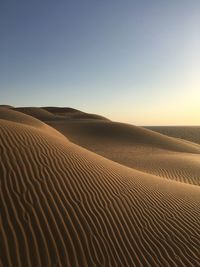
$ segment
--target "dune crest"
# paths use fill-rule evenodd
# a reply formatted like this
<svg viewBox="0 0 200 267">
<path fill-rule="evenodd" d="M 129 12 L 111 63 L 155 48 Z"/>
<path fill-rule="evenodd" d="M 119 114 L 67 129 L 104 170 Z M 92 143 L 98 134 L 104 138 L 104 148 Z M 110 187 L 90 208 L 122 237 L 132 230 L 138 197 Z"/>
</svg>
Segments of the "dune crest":
<svg viewBox="0 0 200 267">
<path fill-rule="evenodd" d="M 72 119 L 86 119 L 105 120 L 109 121 L 108 119 L 102 116 L 95 114 L 86 113 L 76 109 L 71 108 L 55 107 L 40 107 L 42 108 L 34 107 L 20 107 L 16 108 L 12 107 L 13 110 L 18 111 L 36 118 L 42 121 L 60 121 Z"/>
</svg>

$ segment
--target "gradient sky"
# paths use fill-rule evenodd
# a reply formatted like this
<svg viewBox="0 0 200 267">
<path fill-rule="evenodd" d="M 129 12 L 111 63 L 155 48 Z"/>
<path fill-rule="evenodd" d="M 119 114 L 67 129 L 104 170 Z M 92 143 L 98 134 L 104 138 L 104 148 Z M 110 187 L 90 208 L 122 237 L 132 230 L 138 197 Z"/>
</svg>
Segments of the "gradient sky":
<svg viewBox="0 0 200 267">
<path fill-rule="evenodd" d="M 171 125 L 175 124 L 184 125 L 200 125 L 200 0 L 53 0 L 0 0 L 0 103 L 18 106 L 68 106 L 80 109 L 84 111 L 101 114 L 114 120 L 127 122 L 139 125 Z"/>
</svg>

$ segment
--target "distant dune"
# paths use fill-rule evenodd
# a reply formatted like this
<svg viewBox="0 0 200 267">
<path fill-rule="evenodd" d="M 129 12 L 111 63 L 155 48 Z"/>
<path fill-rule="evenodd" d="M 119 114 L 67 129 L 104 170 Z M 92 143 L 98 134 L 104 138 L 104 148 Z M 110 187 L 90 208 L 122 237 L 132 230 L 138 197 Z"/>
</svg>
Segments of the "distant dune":
<svg viewBox="0 0 200 267">
<path fill-rule="evenodd" d="M 86 115 L 75 117 L 48 108 L 34 109 L 16 109 L 0 108 L 0 179 L 1 231 L 0 239 L 1 249 L 1 263 L 2 267 L 13 266 L 73 266 L 107 266 L 199 266 L 200 260 L 200 189 L 199 185 L 200 175 L 199 169 L 200 145 L 168 137 L 143 128 L 109 121 L 99 116 L 95 117 Z M 103 157 L 87 150 L 78 145 L 83 146 L 103 155 Z M 58 131 L 44 123 L 47 117 L 48 123 L 60 131 Z M 112 159 L 122 164 L 116 163 L 104 157 Z M 121 164 L 129 165 L 133 168 L 126 167 Z M 43 118 L 43 122 L 39 119 L 33 117 Z M 174 179 L 185 183 L 173 181 Z M 55 116 L 53 120 L 48 118 Z"/>
<path fill-rule="evenodd" d="M 7 109 L 12 108 L 14 108 L 12 106 L 8 105 L 0 105 L 0 108 L 9 108 Z"/>
<path fill-rule="evenodd" d="M 200 144 L 200 126 L 151 126 L 147 127 L 144 127 L 150 129 L 157 132 L 170 136 L 186 140 Z"/>
<path fill-rule="evenodd" d="M 80 111 L 72 108 L 52 107 L 43 107 L 39 108 L 33 107 L 20 107 L 18 108 L 12 108 L 13 110 L 21 112 L 34 117 L 43 121 L 50 121 L 65 120 L 74 118 L 77 119 L 90 119 L 109 120 L 105 118 L 105 117 L 94 114 L 91 114 Z"/>
<path fill-rule="evenodd" d="M 55 114 L 53 114 L 42 108 L 28 107 L 23 107 L 19 108 L 13 108 L 13 110 L 18 111 L 23 113 L 34 117 L 40 120 L 44 121 L 48 121 L 57 119 L 60 117 L 53 115 Z"/>
</svg>

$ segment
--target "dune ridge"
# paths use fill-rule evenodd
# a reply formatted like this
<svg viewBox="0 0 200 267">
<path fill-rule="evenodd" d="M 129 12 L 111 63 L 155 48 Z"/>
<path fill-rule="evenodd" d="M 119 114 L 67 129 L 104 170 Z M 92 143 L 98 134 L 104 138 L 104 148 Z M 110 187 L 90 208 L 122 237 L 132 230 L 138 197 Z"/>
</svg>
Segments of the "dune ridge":
<svg viewBox="0 0 200 267">
<path fill-rule="evenodd" d="M 42 121 L 55 121 L 73 119 L 87 119 L 104 120 L 108 120 L 108 119 L 102 116 L 95 114 L 86 113 L 76 109 L 67 107 L 22 107 L 14 108 L 16 107 L 11 107 L 13 110 L 18 111 L 36 118 Z"/>
<path fill-rule="evenodd" d="M 10 119 L 1 113 L 0 126 L 0 147 L 1 155 L 0 166 L 1 244 L 1 266 L 126 266 L 198 266 L 200 261 L 200 190 L 199 186 L 184 184 L 169 180 L 165 180 L 154 175 L 149 175 L 113 162 L 86 150 L 72 143 L 51 127 L 42 125 L 35 127 L 31 126 L 33 118 L 27 115 L 28 121 L 21 123 L 21 115 L 12 111 L 14 118 Z"/>
</svg>

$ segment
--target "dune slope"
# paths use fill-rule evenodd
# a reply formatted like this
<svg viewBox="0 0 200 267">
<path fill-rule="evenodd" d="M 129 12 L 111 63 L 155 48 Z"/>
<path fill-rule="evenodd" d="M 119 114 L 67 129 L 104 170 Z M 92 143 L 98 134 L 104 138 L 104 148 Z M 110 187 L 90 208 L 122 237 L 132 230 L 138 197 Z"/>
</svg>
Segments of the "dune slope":
<svg viewBox="0 0 200 267">
<path fill-rule="evenodd" d="M 22 107 L 14 108 L 15 107 L 11 108 L 16 111 L 18 111 L 36 118 L 43 121 L 47 122 L 48 121 L 65 121 L 73 118 L 78 119 L 90 119 L 101 120 L 105 120 L 109 120 L 104 117 L 99 115 L 82 112 L 82 111 L 71 108 L 51 107 L 40 107 L 42 108 L 34 107 Z"/>
<path fill-rule="evenodd" d="M 108 119 L 102 116 L 96 114 L 92 114 L 81 111 L 73 108 L 65 107 L 43 107 L 43 109 L 48 111 L 55 115 L 62 116 L 64 118 L 73 119 L 71 118 L 80 119 L 91 119 L 104 120 L 108 120 Z"/>
<path fill-rule="evenodd" d="M 150 126 L 149 127 L 145 127 L 147 128 L 160 133 L 170 136 L 186 140 L 200 144 L 200 126 Z"/>
<path fill-rule="evenodd" d="M 0 172 L 1 237 L 1 266 L 117 266 L 198 266 L 200 261 L 200 188 L 196 186 L 169 181 L 128 168 L 122 166 L 97 155 L 69 142 L 66 138 L 50 128 L 32 126 L 28 123 L 19 123 L 17 119 L 6 118 L 2 115 L 0 121 L 0 149 L 1 153 Z"/>
<path fill-rule="evenodd" d="M 49 124 L 61 132 L 73 142 L 90 150 L 96 153 L 119 163 L 135 169 L 169 179 L 191 184 L 200 185 L 200 145 L 186 141 L 168 137 L 140 127 L 119 123 L 93 120 L 87 121 L 80 121 L 75 120 L 67 122 L 59 121 L 50 122 Z"/>
<path fill-rule="evenodd" d="M 53 114 L 42 108 L 30 107 L 21 107 L 17 108 L 13 108 L 14 111 L 18 111 L 31 116 L 43 121 L 49 121 L 54 120 L 59 118 L 60 117 L 56 116 Z"/>
<path fill-rule="evenodd" d="M 166 136 L 141 127 L 120 123 L 110 121 L 100 116 L 92 114 L 88 114 L 72 108 L 59 108 L 55 107 L 33 108 L 25 107 L 27 108 L 16 108 L 14 109 L 37 118 L 52 126 L 64 134 L 68 138 L 75 143 L 84 147 L 96 153 L 126 166 L 151 174 L 161 177 L 195 185 L 200 185 L 200 145 L 195 143 Z M 181 133 L 186 135 L 186 130 Z"/>
<path fill-rule="evenodd" d="M 190 142 L 173 138 L 148 130 L 144 128 L 126 124 L 118 123 L 103 119 L 103 117 L 95 115 L 92 117 L 88 116 L 94 114 L 88 114 L 72 108 L 65 108 L 47 107 L 45 108 L 19 108 L 16 110 L 27 113 L 42 120 L 55 128 L 64 134 L 68 138 L 75 143 L 84 147 L 96 153 L 126 166 L 151 174 L 161 177 L 195 185 L 200 185 L 200 145 L 195 143 Z M 42 110 L 50 113 L 53 119 L 43 116 L 38 116 Z M 186 135 L 186 130 L 182 132 Z"/>
</svg>

